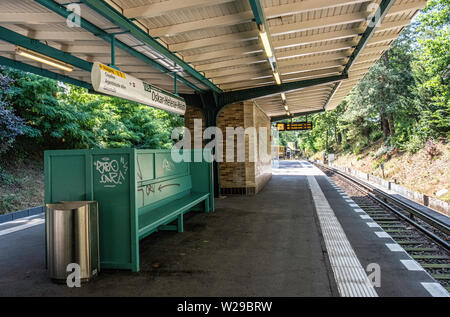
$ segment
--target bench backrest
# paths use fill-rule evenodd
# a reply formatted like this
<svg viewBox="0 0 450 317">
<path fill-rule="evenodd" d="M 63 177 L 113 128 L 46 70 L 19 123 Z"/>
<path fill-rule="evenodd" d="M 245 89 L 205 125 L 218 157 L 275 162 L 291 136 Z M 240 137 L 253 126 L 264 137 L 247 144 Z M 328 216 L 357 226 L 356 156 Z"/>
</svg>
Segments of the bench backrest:
<svg viewBox="0 0 450 317">
<path fill-rule="evenodd" d="M 168 201 L 181 197 L 190 193 L 192 185 L 190 170 L 190 164 L 187 162 L 174 162 L 171 157 L 170 152 L 156 153 L 141 151 L 137 153 L 136 161 L 137 163 L 136 169 L 137 191 L 136 195 L 137 199 L 136 203 L 140 214 L 151 210 L 158 207 Z"/>
</svg>

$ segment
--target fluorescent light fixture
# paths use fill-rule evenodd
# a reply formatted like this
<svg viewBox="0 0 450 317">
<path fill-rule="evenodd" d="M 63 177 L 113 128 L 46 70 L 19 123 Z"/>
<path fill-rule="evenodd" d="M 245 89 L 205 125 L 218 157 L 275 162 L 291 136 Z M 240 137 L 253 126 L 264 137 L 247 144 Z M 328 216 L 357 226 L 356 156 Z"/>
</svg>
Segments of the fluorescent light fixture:
<svg viewBox="0 0 450 317">
<path fill-rule="evenodd" d="M 274 72 L 273 75 L 275 79 L 277 85 L 280 85 L 281 83 L 280 76 L 278 72 Z"/>
<path fill-rule="evenodd" d="M 263 44 L 264 49 L 266 54 L 268 58 L 271 58 L 273 55 L 272 49 L 270 43 L 267 33 L 267 32 L 263 31 L 265 32 L 260 32 L 259 35 Z"/>
<path fill-rule="evenodd" d="M 39 53 L 20 47 L 16 47 L 15 51 L 18 55 L 43 63 L 69 72 L 73 70 L 73 66 L 64 63 L 60 61 Z"/>
<path fill-rule="evenodd" d="M 286 101 L 286 97 L 285 93 L 281 93 L 281 97 L 283 102 Z"/>
</svg>

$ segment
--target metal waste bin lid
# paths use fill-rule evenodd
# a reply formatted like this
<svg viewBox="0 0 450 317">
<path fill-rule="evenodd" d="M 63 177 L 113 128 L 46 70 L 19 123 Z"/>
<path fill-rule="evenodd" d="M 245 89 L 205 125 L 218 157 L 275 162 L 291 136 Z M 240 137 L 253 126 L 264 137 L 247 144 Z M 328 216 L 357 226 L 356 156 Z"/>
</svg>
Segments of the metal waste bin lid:
<svg viewBox="0 0 450 317">
<path fill-rule="evenodd" d="M 88 204 L 94 203 L 98 203 L 95 201 L 62 201 L 57 203 L 51 204 L 46 204 L 46 208 L 53 210 L 72 210 L 77 209 L 83 207 Z"/>
</svg>

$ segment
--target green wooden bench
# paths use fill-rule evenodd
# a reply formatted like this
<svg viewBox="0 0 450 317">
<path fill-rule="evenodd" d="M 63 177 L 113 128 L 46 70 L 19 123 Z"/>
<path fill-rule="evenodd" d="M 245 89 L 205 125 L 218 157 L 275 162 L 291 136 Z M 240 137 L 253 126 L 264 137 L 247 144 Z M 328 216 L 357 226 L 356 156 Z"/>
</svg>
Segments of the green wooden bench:
<svg viewBox="0 0 450 317">
<path fill-rule="evenodd" d="M 45 152 L 45 204 L 63 201 L 95 200 L 99 203 L 100 259 L 102 268 L 115 268 L 139 271 L 139 240 L 157 231 L 164 230 L 174 230 L 183 233 L 183 215 L 193 209 L 211 213 L 214 209 L 213 173 L 210 153 L 204 154 L 210 156 L 201 162 L 173 162 L 170 151 L 164 150 L 100 149 L 96 150 L 66 150 Z M 192 150 L 190 154 L 192 159 L 196 150 Z"/>
</svg>

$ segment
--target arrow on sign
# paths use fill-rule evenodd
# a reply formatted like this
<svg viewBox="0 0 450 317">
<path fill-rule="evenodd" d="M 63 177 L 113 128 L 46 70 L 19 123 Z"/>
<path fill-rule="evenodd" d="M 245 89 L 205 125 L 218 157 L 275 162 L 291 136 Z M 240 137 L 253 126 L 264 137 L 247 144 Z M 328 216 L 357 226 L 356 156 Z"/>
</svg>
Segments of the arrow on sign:
<svg viewBox="0 0 450 317">
<path fill-rule="evenodd" d="M 180 186 L 180 184 L 168 184 L 166 185 L 159 185 L 158 190 L 161 191 L 162 191 L 163 188 L 171 186 Z"/>
</svg>

